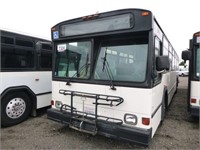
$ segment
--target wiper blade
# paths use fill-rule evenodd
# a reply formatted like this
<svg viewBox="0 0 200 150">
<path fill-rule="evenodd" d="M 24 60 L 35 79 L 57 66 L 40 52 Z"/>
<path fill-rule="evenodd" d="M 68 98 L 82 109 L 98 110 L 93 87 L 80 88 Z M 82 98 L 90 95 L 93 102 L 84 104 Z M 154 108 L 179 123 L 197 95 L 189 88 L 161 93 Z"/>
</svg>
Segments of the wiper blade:
<svg viewBox="0 0 200 150">
<path fill-rule="evenodd" d="M 85 64 L 82 66 L 80 68 L 71 78 L 74 78 L 75 76 L 80 77 L 80 72 L 86 68 L 86 70 L 85 74 L 87 74 L 88 68 L 88 66 L 91 64 L 88 63 L 86 64 Z"/>
<path fill-rule="evenodd" d="M 107 47 L 105 53 L 105 54 L 103 58 L 103 66 L 102 71 L 104 71 L 106 62 L 107 62 Z"/>
<path fill-rule="evenodd" d="M 85 74 L 87 75 L 88 70 L 88 66 L 91 64 L 87 63 L 89 64 L 85 64 L 82 66 L 81 67 L 77 72 L 70 77 L 66 84 L 67 85 L 72 85 L 70 84 L 71 80 L 72 79 L 77 76 L 77 78 L 80 77 L 80 72 L 86 68 L 86 70 Z"/>
<path fill-rule="evenodd" d="M 109 66 L 109 64 L 107 60 L 107 47 L 105 53 L 105 54 L 103 58 L 103 66 L 102 70 L 104 73 L 105 68 L 107 70 L 105 71 L 108 78 L 109 78 L 110 82 L 110 87 L 112 90 L 116 90 L 115 86 L 114 88 L 113 79 L 113 75 L 111 70 Z"/>
<path fill-rule="evenodd" d="M 87 53 L 86 63 L 82 65 L 79 69 L 77 67 L 77 72 L 71 76 L 69 80 L 67 81 L 66 85 L 71 85 L 70 82 L 72 78 L 77 77 L 77 78 L 80 77 L 80 72 L 84 70 L 85 68 L 86 70 L 85 71 L 85 75 L 87 75 L 88 71 L 88 66 L 90 65 L 89 60 L 89 56 Z"/>
</svg>

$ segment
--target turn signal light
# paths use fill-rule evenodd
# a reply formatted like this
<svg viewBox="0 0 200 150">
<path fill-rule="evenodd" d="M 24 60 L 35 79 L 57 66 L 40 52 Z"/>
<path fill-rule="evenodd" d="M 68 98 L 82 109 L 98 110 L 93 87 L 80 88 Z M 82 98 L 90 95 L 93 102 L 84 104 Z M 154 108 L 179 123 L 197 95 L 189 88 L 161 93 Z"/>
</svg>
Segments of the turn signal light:
<svg viewBox="0 0 200 150">
<path fill-rule="evenodd" d="M 52 99 L 51 101 L 51 106 L 55 105 L 54 104 L 54 101 Z"/>
<path fill-rule="evenodd" d="M 145 125 L 149 125 L 150 123 L 150 118 L 142 118 L 142 124 Z"/>
</svg>

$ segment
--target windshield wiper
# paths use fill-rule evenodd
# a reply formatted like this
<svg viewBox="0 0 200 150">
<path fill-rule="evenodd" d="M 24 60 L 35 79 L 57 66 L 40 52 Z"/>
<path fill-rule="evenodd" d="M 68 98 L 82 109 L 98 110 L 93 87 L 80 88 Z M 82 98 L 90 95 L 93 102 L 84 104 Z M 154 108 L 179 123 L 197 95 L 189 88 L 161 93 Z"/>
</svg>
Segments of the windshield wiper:
<svg viewBox="0 0 200 150">
<path fill-rule="evenodd" d="M 105 53 L 105 54 L 103 58 L 102 57 L 103 61 L 103 66 L 102 71 L 104 72 L 105 69 L 106 74 L 110 81 L 110 87 L 112 90 L 116 90 L 115 86 L 114 88 L 113 79 L 114 79 L 113 76 L 112 72 L 109 66 L 109 64 L 107 60 L 107 47 Z"/>
<path fill-rule="evenodd" d="M 70 82 L 72 78 L 77 77 L 77 78 L 80 77 L 80 72 L 85 69 L 87 69 L 85 71 L 85 75 L 87 75 L 88 71 L 88 66 L 90 65 L 89 60 L 89 56 L 87 53 L 86 63 L 82 65 L 78 70 L 77 68 L 77 72 L 71 76 L 71 79 L 70 77 L 66 84 L 67 85 L 71 85 Z"/>
</svg>

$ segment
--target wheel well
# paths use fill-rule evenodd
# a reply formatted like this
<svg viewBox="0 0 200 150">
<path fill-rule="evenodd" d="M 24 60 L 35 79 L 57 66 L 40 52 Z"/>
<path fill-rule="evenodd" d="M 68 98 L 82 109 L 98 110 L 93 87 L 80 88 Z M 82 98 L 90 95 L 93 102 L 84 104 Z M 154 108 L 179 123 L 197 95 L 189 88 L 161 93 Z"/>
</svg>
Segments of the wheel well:
<svg viewBox="0 0 200 150">
<path fill-rule="evenodd" d="M 2 99 L 8 95 L 12 93 L 17 93 L 22 92 L 26 94 L 27 94 L 31 101 L 31 107 L 33 111 L 36 107 L 36 96 L 32 90 L 30 88 L 26 87 L 11 87 L 3 91 L 1 95 L 1 99 Z"/>
</svg>

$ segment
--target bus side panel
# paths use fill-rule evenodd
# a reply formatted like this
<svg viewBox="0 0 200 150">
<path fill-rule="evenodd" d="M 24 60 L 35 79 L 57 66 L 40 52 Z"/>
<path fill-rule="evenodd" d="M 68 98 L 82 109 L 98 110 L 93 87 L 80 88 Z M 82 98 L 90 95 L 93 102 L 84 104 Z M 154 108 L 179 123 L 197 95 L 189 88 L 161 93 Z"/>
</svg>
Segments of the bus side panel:
<svg viewBox="0 0 200 150">
<path fill-rule="evenodd" d="M 157 85 L 157 86 L 152 89 L 152 115 L 153 113 L 152 120 L 152 136 L 154 135 L 159 125 L 161 120 L 161 116 L 162 102 L 165 98 L 165 94 L 163 93 L 166 86 L 168 90 L 168 103 L 169 105 L 172 99 L 176 89 L 177 73 L 175 72 L 168 72 L 162 75 L 162 79 L 161 83 Z"/>
<path fill-rule="evenodd" d="M 51 93 L 47 94 L 37 96 L 37 109 L 44 107 L 52 105 L 50 103 L 51 97 Z"/>
<path fill-rule="evenodd" d="M 39 101 L 37 103 L 37 108 L 40 108 L 44 106 L 47 104 L 49 104 L 45 106 L 49 106 L 50 105 L 51 95 L 51 72 L 49 71 L 44 72 L 40 71 L 42 72 L 1 72 L 1 79 L 4 79 L 2 80 L 1 81 L 1 89 L 0 93 L 1 93 L 6 89 L 12 87 L 25 86 L 31 89 L 37 97 Z M 44 95 L 48 94 L 47 95 L 47 96 Z M 43 101 L 45 102 L 42 102 Z"/>
<path fill-rule="evenodd" d="M 195 106 L 200 108 L 200 82 L 198 81 L 191 81 L 191 87 L 190 100 L 193 98 L 197 100 L 196 103 L 190 103 L 191 106 Z"/>
<path fill-rule="evenodd" d="M 176 71 L 172 71 L 168 73 L 169 77 L 168 92 L 169 96 L 168 97 L 168 106 L 170 104 L 176 90 L 177 80 L 177 76 L 178 76 Z"/>
<path fill-rule="evenodd" d="M 161 119 L 161 111 L 162 105 L 163 95 L 165 83 L 164 81 L 166 81 L 168 77 L 167 75 L 163 75 L 161 83 L 154 87 L 153 86 L 152 93 L 152 113 L 151 111 L 152 115 L 152 137 L 153 137 L 160 123 Z"/>
<path fill-rule="evenodd" d="M 47 72 L 1 72 L 1 78 L 3 79 L 1 84 L 1 89 L 0 93 L 1 93 L 6 89 L 10 87 L 20 86 L 24 85 L 30 88 L 35 94 L 39 94 L 49 92 L 51 92 L 51 72 L 49 71 Z"/>
</svg>

